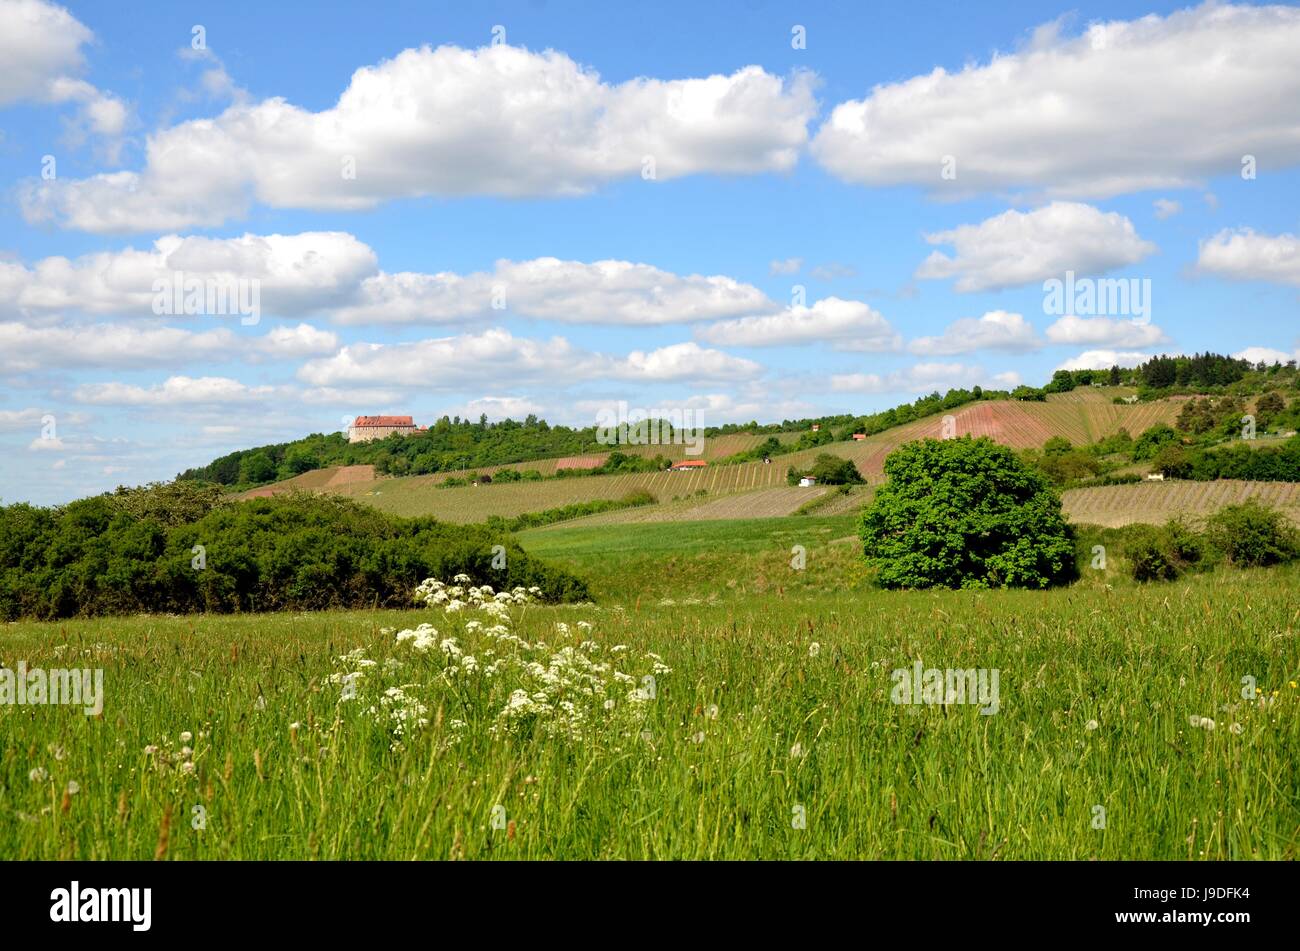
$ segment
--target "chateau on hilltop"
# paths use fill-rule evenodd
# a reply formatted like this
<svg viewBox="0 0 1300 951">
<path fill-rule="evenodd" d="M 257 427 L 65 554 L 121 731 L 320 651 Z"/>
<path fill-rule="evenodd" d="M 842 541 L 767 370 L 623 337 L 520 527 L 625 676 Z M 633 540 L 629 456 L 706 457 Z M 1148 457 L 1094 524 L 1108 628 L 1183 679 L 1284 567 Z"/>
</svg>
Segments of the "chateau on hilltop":
<svg viewBox="0 0 1300 951">
<path fill-rule="evenodd" d="M 349 443 L 365 442 L 385 438 L 391 434 L 409 435 L 419 431 L 423 427 L 415 427 L 412 416 L 358 416 L 348 430 Z"/>
</svg>

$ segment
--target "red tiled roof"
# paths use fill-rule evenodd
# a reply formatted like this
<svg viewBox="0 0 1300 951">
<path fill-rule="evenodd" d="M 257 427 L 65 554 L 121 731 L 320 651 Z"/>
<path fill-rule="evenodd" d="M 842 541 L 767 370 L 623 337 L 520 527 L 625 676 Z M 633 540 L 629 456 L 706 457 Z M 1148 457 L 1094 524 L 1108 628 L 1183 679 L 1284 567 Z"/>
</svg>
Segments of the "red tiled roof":
<svg viewBox="0 0 1300 951">
<path fill-rule="evenodd" d="M 673 463 L 672 468 L 676 469 L 689 468 L 702 468 L 707 466 L 707 462 L 700 460 L 683 460 Z"/>
<path fill-rule="evenodd" d="M 358 427 L 409 427 L 414 425 L 412 416 L 357 416 L 353 426 Z"/>
<path fill-rule="evenodd" d="M 556 469 L 594 469 L 602 465 L 608 459 L 608 454 L 596 456 L 581 456 L 560 458 L 556 463 Z"/>
</svg>

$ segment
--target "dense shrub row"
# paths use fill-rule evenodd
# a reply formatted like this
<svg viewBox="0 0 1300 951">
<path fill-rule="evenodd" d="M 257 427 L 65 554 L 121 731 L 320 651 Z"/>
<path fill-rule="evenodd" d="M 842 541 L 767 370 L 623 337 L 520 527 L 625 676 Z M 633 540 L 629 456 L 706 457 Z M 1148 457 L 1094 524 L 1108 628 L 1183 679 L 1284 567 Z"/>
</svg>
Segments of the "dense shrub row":
<svg viewBox="0 0 1300 951">
<path fill-rule="evenodd" d="M 205 504 L 193 497 L 150 500 L 146 489 L 85 499 L 54 509 L 20 504 L 0 508 L 0 618 L 54 618 L 153 612 L 221 612 L 408 606 L 415 587 L 427 577 L 450 578 L 460 572 L 497 589 L 519 585 L 541 587 L 544 601 L 581 600 L 589 595 L 582 580 L 534 560 L 506 535 L 481 526 L 452 525 L 429 518 L 403 519 L 339 498 L 294 495 L 222 505 L 213 498 L 201 516 L 187 520 L 180 512 L 194 513 Z M 493 568 L 494 545 L 505 546 L 505 567 Z"/>
<path fill-rule="evenodd" d="M 1173 520 L 1160 527 L 1143 525 L 1133 527 L 1124 550 L 1129 561 L 1131 574 L 1138 581 L 1172 580 L 1186 572 L 1224 563 L 1238 567 L 1259 567 L 1286 563 L 1300 558 L 1300 534 L 1283 515 L 1254 501 L 1223 508 L 1208 519 L 1204 532 L 1197 532 L 1182 522 Z"/>
<path fill-rule="evenodd" d="M 1280 445 L 1254 448 L 1244 441 L 1214 449 L 1188 449 L 1176 444 L 1168 444 L 1158 452 L 1152 462 L 1155 469 L 1170 477 L 1203 481 L 1230 479 L 1262 481 L 1300 481 L 1300 435 L 1289 439 Z"/>
</svg>

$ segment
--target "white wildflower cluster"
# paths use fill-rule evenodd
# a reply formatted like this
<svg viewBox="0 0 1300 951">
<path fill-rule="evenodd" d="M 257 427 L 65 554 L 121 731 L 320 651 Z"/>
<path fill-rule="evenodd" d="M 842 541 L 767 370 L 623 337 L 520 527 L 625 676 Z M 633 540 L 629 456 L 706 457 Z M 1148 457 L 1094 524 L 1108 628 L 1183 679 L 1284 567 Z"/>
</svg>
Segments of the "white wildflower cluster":
<svg viewBox="0 0 1300 951">
<path fill-rule="evenodd" d="M 338 705 L 353 704 L 365 716 L 382 726 L 392 736 L 391 749 L 402 750 L 406 737 L 429 723 L 427 706 L 413 693 L 420 685 L 411 683 L 383 688 L 382 675 L 395 675 L 406 667 L 398 658 L 387 658 L 381 663 L 365 656 L 365 649 L 358 648 L 336 658 L 336 662 L 342 669 L 330 675 L 325 682 L 340 687 Z M 421 652 L 437 647 L 437 631 L 427 624 L 414 631 L 403 631 L 396 635 L 399 643 L 408 642 Z M 375 688 L 366 689 L 373 681 Z"/>
<path fill-rule="evenodd" d="M 369 707 L 366 712 L 375 719 L 385 723 L 394 738 L 391 747 L 395 751 L 403 748 L 403 741 L 411 733 L 428 725 L 427 707 L 415 696 L 407 692 L 418 688 L 416 684 L 388 687 L 379 698 L 378 703 Z"/>
<path fill-rule="evenodd" d="M 510 607 L 529 604 L 541 590 L 537 588 L 495 592 L 488 586 L 466 587 L 464 575 L 455 577 L 453 586 L 431 578 L 417 589 L 417 600 L 442 609 L 446 623 L 459 627 L 457 636 L 442 633 L 430 623 L 396 633 L 395 640 L 440 666 L 440 684 L 457 691 L 473 682 L 476 696 L 485 697 L 495 714 L 488 732 L 495 737 L 538 730 L 546 735 L 580 739 L 597 732 L 618 737 L 637 732 L 645 718 L 647 704 L 655 698 L 654 678 L 672 672 L 656 654 L 632 655 L 624 644 L 606 650 L 589 635 L 594 627 L 588 620 L 554 625 L 557 641 L 580 641 L 551 648 L 543 639 L 530 642 L 514 631 Z M 638 662 L 644 669 L 635 674 L 621 668 Z M 471 610 L 487 616 L 482 619 L 462 616 Z M 459 735 L 466 725 L 457 719 L 453 733 Z"/>
<path fill-rule="evenodd" d="M 655 654 L 644 654 L 641 659 L 649 662 L 649 671 L 639 677 L 618 667 L 621 658 L 632 660 L 626 645 L 617 645 L 605 651 L 598 642 L 585 638 L 576 647 L 568 645 L 552 649 L 540 642 L 531 645 L 515 637 L 510 642 L 514 650 L 506 656 L 513 688 L 490 731 L 495 735 L 526 733 L 536 729 L 547 735 L 583 740 L 594 733 L 619 738 L 637 733 L 646 718 L 647 706 L 656 696 L 654 677 L 672 673 Z M 556 633 L 562 638 L 571 634 L 568 624 L 556 624 Z M 582 634 L 592 630 L 589 621 L 577 622 Z"/>
<path fill-rule="evenodd" d="M 593 635 L 593 625 L 587 620 L 555 624 L 556 647 L 539 638 L 530 642 L 514 630 L 513 608 L 530 604 L 542 591 L 520 587 L 498 593 L 488 585 L 472 586 L 466 576 L 458 574 L 451 585 L 431 578 L 418 587 L 416 600 L 441 611 L 441 620 L 402 630 L 384 629 L 396 655 L 378 663 L 359 648 L 337 658 L 338 671 L 327 679 L 340 688 L 340 702 L 358 700 L 352 708 L 390 732 L 393 750 L 401 750 L 414 734 L 431 723 L 430 710 L 437 710 L 441 745 L 460 743 L 476 723 L 490 738 L 534 734 L 571 739 L 604 738 L 616 741 L 639 733 L 656 694 L 657 678 L 673 672 L 657 654 L 632 651 L 625 644 L 605 648 Z M 465 711 L 443 720 L 442 709 Z"/>
<path fill-rule="evenodd" d="M 497 592 L 489 585 L 471 586 L 469 576 L 458 573 L 450 586 L 437 579 L 427 579 L 418 586 L 414 595 L 416 602 L 432 607 L 441 607 L 445 613 L 455 613 L 467 609 L 481 609 L 496 617 L 502 617 L 510 605 L 526 604 L 541 593 L 541 589 L 535 586 L 528 588 L 517 586 L 510 590 Z"/>
<path fill-rule="evenodd" d="M 409 642 L 412 648 L 418 652 L 424 653 L 434 648 L 438 641 L 438 632 L 431 624 L 423 623 L 414 629 L 402 630 L 396 634 L 397 643 L 401 644 Z"/>
</svg>

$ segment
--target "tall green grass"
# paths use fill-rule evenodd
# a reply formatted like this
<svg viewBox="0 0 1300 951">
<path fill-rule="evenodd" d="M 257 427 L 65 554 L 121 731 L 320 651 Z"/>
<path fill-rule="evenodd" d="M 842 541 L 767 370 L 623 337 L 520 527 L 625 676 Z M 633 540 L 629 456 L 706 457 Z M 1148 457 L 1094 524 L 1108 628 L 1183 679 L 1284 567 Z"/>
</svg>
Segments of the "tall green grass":
<svg viewBox="0 0 1300 951">
<path fill-rule="evenodd" d="M 1224 570 L 1170 585 L 1074 588 L 1048 592 L 906 593 L 788 588 L 696 605 L 669 586 L 593 606 L 518 608 L 517 633 L 555 648 L 584 641 L 659 654 L 668 668 L 634 733 L 598 730 L 578 741 L 527 733 L 495 738 L 488 732 L 504 700 L 485 680 L 448 683 L 380 628 L 432 623 L 445 633 L 460 622 L 432 610 L 131 619 L 9 624 L 0 629 L 0 658 L 6 665 L 104 667 L 106 698 L 102 718 L 54 707 L 0 706 L 0 855 L 18 859 L 519 858 L 1296 859 L 1300 844 L 1299 569 Z M 389 731 L 327 681 L 341 655 L 359 646 L 377 663 L 396 656 L 432 722 L 394 751 Z M 890 672 L 920 659 L 926 667 L 999 669 L 1000 710 L 986 717 L 970 706 L 892 704 Z M 193 773 L 155 765 L 191 731 Z M 558 633 L 555 623 L 591 622 L 592 632 Z M 468 724 L 459 743 L 451 743 L 453 718 Z M 1241 697 L 1246 676 L 1256 678 L 1256 699 Z M 461 636 L 467 650 L 485 645 L 473 634 Z M 1215 729 L 1192 725 L 1192 717 L 1212 717 Z"/>
</svg>

